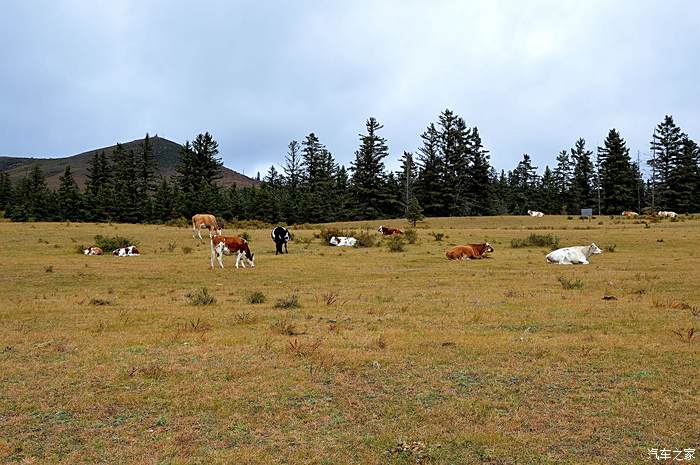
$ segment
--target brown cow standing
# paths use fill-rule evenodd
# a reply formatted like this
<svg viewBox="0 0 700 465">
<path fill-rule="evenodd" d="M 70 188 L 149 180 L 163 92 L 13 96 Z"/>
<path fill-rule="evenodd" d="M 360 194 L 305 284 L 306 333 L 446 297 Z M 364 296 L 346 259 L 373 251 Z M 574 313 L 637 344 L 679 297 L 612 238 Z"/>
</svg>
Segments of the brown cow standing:
<svg viewBox="0 0 700 465">
<path fill-rule="evenodd" d="M 386 236 L 396 234 L 403 234 L 405 233 L 401 230 L 396 228 L 390 228 L 383 225 L 381 225 L 378 229 L 379 232 Z"/>
<path fill-rule="evenodd" d="M 220 268 L 224 268 L 223 263 L 223 255 L 229 255 L 237 252 L 237 257 L 235 265 L 238 269 L 240 263 L 244 269 L 246 260 L 251 267 L 255 267 L 254 259 L 254 255 L 250 250 L 248 243 L 244 238 L 237 236 L 214 236 L 211 240 L 211 268 L 214 269 L 214 259 L 216 255 Z M 245 257 L 245 261 L 242 259 Z"/>
<path fill-rule="evenodd" d="M 461 246 L 457 246 L 447 251 L 446 254 L 447 258 L 451 260 L 463 260 L 489 258 L 485 254 L 493 251 L 493 249 L 489 243 L 484 243 L 480 244 L 469 244 Z"/>
<path fill-rule="evenodd" d="M 201 232 L 201 228 L 207 228 L 209 231 L 210 238 L 216 235 L 222 235 L 223 222 L 217 220 L 215 216 L 211 214 L 195 214 L 192 218 L 193 238 L 199 237 L 200 241 L 202 241 Z"/>
</svg>

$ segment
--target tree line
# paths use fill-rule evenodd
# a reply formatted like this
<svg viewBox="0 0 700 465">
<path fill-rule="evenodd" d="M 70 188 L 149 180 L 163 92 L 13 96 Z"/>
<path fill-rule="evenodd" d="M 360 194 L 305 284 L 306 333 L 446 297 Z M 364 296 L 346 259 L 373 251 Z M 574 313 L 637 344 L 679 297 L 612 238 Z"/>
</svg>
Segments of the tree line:
<svg viewBox="0 0 700 465">
<path fill-rule="evenodd" d="M 541 175 L 527 153 L 512 170 L 496 172 L 476 126 L 470 128 L 462 117 L 447 109 L 420 134 L 421 144 L 416 153 L 402 152 L 399 171 L 386 170 L 385 161 L 389 155 L 388 141 L 380 135 L 383 127 L 374 117 L 368 119 L 349 167 L 340 165 L 315 133 L 289 143 L 281 172 L 272 165 L 257 187 L 219 186 L 222 165 L 216 140 L 207 132 L 183 144 L 175 177 L 157 177 L 156 163 L 148 133 L 136 150 L 126 150 L 118 143 L 110 158 L 98 151 L 90 161 L 86 186 L 81 192 L 68 165 L 55 192 L 49 189 L 41 169 L 37 165 L 13 186 L 7 173 L 0 173 L 0 208 L 13 221 L 82 221 L 164 222 L 208 211 L 227 220 L 254 220 L 291 224 L 406 217 L 414 221 L 425 216 L 520 215 L 530 209 L 552 214 L 578 214 L 583 207 L 602 214 L 619 214 L 624 210 L 652 209 L 685 212 L 700 211 L 700 149 L 668 115 L 656 126 L 651 139 L 650 176 L 645 180 L 640 165 L 632 159 L 624 138 L 613 128 L 593 154 L 582 137 L 557 155 L 554 168 L 546 166 Z"/>
</svg>

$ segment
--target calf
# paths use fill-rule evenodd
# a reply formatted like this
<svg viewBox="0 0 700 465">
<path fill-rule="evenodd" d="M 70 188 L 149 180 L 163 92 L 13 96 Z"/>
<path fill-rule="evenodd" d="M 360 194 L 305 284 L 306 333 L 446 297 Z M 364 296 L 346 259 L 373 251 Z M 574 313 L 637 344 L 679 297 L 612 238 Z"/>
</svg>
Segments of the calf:
<svg viewBox="0 0 700 465">
<path fill-rule="evenodd" d="M 209 214 L 195 214 L 192 218 L 193 238 L 199 237 L 202 242 L 201 229 L 206 227 L 209 231 L 210 238 L 216 235 L 221 235 L 224 225 L 222 221 L 216 219 L 215 215 Z"/>
<path fill-rule="evenodd" d="M 527 212 L 529 216 L 534 217 L 543 217 L 544 215 L 544 213 L 543 212 L 528 210 Z"/>
<path fill-rule="evenodd" d="M 577 246 L 562 248 L 556 250 L 546 255 L 546 260 L 550 263 L 565 264 L 563 265 L 574 264 L 589 264 L 588 258 L 592 255 L 597 254 L 601 254 L 604 252 L 593 242 L 590 246 Z"/>
<path fill-rule="evenodd" d="M 675 218 L 679 215 L 675 212 L 671 211 L 659 211 L 657 214 L 657 216 L 662 217 L 666 217 Z"/>
<path fill-rule="evenodd" d="M 639 215 L 639 214 L 633 211 L 623 211 L 621 215 L 622 216 L 631 218 L 634 217 L 638 217 Z"/>
<path fill-rule="evenodd" d="M 401 230 L 396 228 L 390 228 L 383 225 L 381 225 L 378 229 L 379 232 L 386 236 L 396 234 L 403 234 L 405 233 Z"/>
<path fill-rule="evenodd" d="M 83 250 L 84 255 L 96 256 L 97 255 L 103 255 L 103 251 L 101 248 L 94 246 L 96 247 L 92 247 Z"/>
<path fill-rule="evenodd" d="M 495 251 L 488 242 L 487 243 L 477 244 L 469 244 L 455 247 L 447 251 L 446 254 L 447 258 L 451 260 L 464 260 L 488 258 L 485 254 Z"/>
<path fill-rule="evenodd" d="M 127 246 L 129 247 L 125 247 L 114 250 L 112 253 L 115 256 L 123 257 L 124 256 L 139 256 L 140 254 L 139 250 L 134 246 Z"/>
<path fill-rule="evenodd" d="M 244 238 L 237 236 L 214 236 L 211 240 L 211 259 L 210 263 L 212 271 L 214 267 L 214 257 L 218 260 L 219 265 L 223 270 L 223 255 L 230 255 L 237 252 L 237 257 L 235 265 L 239 269 L 239 264 L 246 268 L 245 262 L 246 260 L 251 267 L 255 267 L 254 259 L 254 255 L 250 250 L 248 243 Z"/>
<path fill-rule="evenodd" d="M 272 239 L 275 243 L 276 247 L 276 251 L 275 255 L 282 254 L 284 249 L 284 253 L 288 253 L 287 247 L 287 243 L 292 240 L 292 236 L 289 230 L 281 226 L 277 226 L 272 230 L 271 235 Z"/>
</svg>

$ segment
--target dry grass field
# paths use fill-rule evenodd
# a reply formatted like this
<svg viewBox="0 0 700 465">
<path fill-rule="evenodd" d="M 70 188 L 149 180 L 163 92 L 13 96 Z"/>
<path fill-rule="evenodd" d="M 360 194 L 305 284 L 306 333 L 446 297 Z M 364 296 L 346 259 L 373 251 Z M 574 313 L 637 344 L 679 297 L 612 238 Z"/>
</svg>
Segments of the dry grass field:
<svg viewBox="0 0 700 465">
<path fill-rule="evenodd" d="M 369 248 L 340 249 L 327 246 L 313 236 L 321 227 L 298 228 L 288 256 L 275 256 L 268 229 L 228 229 L 227 234 L 250 233 L 257 268 L 236 270 L 229 256 L 224 270 L 209 270 L 209 244 L 194 242 L 188 229 L 163 226 L 91 224 L 0 224 L 0 463 L 208 464 L 616 464 L 661 463 L 648 457 L 648 448 L 700 448 L 700 337 L 689 337 L 688 330 L 700 331 L 700 219 L 643 223 L 606 217 L 590 221 L 560 217 L 494 217 L 484 218 L 428 219 L 418 230 L 418 241 L 401 252 L 390 252 L 385 244 Z M 511 248 L 511 239 L 522 239 L 532 232 L 558 235 L 562 246 L 595 243 L 612 251 L 593 257 L 589 266 L 547 265 L 542 247 Z M 95 234 L 128 236 L 139 240 L 141 257 L 81 256 L 74 251 L 79 244 L 90 245 Z M 488 260 L 449 262 L 443 254 L 450 245 L 489 240 L 496 250 Z M 194 306 L 192 293 L 205 287 L 216 302 Z M 373 235 L 380 222 L 337 225 L 355 229 L 368 225 Z M 442 232 L 447 236 L 439 243 L 429 233 Z M 403 227 L 403 219 L 383 223 Z M 300 307 L 288 304 L 295 294 Z"/>
</svg>

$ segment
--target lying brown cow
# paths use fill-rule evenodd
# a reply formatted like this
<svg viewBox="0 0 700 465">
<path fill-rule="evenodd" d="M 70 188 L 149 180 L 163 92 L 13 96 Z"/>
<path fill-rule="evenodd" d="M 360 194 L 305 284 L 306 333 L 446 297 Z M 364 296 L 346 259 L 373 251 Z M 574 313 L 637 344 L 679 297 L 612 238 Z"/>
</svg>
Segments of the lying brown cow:
<svg viewBox="0 0 700 465">
<path fill-rule="evenodd" d="M 447 251 L 446 254 L 447 258 L 451 260 L 463 260 L 489 258 L 484 254 L 494 251 L 489 243 L 484 243 L 480 244 L 469 244 L 455 247 Z"/>
<path fill-rule="evenodd" d="M 405 233 L 401 230 L 396 228 L 390 228 L 383 225 L 381 225 L 378 229 L 378 231 L 387 236 L 389 235 L 398 234 L 403 234 Z"/>
</svg>

